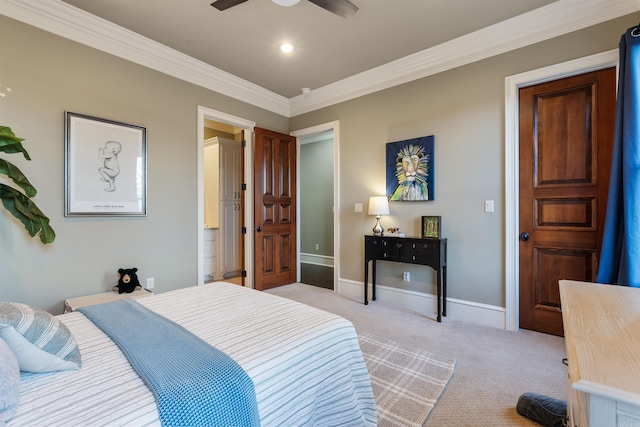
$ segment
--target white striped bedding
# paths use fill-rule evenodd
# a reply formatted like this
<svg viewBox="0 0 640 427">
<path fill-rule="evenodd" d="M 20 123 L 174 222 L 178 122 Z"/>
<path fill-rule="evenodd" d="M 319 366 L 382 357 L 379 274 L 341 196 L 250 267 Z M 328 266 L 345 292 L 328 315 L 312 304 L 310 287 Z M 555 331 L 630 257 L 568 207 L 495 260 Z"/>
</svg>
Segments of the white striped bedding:
<svg viewBox="0 0 640 427">
<path fill-rule="evenodd" d="M 254 382 L 262 426 L 376 426 L 376 409 L 368 373 L 353 326 L 350 322 L 338 316 L 289 300 L 228 283 L 219 282 L 202 286 L 186 288 L 136 300 L 141 304 L 181 325 L 234 359 L 245 369 Z M 43 374 L 23 374 L 18 411 L 8 426 L 136 426 L 159 425 L 158 414 L 153 396 L 114 343 L 81 313 L 75 312 L 58 316 L 73 333 L 80 348 L 83 366 L 80 370 Z M 131 325 L 142 329 L 145 325 Z"/>
</svg>

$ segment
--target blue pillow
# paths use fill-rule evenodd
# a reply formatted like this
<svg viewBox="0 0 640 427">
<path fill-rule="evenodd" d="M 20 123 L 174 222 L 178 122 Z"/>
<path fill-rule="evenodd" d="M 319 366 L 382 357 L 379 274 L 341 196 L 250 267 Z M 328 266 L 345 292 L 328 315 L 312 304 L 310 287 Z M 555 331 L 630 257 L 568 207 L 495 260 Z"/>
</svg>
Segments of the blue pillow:
<svg viewBox="0 0 640 427">
<path fill-rule="evenodd" d="M 17 410 L 19 402 L 20 380 L 20 372 L 18 362 L 12 351 L 4 341 L 0 338 L 0 425 L 3 425 L 10 420 Z"/>
<path fill-rule="evenodd" d="M 30 372 L 47 372 L 74 369 L 79 369 L 81 365 L 80 353 L 75 340 L 68 328 L 55 317 L 43 310 L 23 304 L 17 303 L 0 302 L 0 338 L 4 340 L 18 360 L 21 371 Z"/>
</svg>

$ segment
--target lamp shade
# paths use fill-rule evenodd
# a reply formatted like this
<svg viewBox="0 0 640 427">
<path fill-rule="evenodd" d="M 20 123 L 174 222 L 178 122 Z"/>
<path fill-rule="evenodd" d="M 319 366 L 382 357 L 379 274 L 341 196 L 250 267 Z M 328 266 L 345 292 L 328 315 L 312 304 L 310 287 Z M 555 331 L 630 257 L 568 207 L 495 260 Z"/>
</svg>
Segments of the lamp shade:
<svg viewBox="0 0 640 427">
<path fill-rule="evenodd" d="M 371 196 L 369 200 L 368 215 L 389 215 L 389 205 L 388 200 L 386 196 Z"/>
</svg>

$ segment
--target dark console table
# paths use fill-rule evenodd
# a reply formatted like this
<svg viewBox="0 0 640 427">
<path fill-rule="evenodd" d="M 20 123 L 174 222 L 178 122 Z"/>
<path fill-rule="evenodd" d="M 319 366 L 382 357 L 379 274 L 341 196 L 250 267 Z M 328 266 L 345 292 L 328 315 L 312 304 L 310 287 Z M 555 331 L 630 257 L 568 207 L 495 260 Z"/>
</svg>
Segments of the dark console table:
<svg viewBox="0 0 640 427">
<path fill-rule="evenodd" d="M 446 316 L 446 279 L 447 257 L 447 239 L 426 238 L 365 235 L 364 289 L 364 304 L 368 305 L 368 263 L 372 260 L 372 300 L 376 301 L 376 261 L 381 260 L 423 265 L 433 268 L 437 273 L 437 321 L 441 323 L 441 316 Z"/>
</svg>

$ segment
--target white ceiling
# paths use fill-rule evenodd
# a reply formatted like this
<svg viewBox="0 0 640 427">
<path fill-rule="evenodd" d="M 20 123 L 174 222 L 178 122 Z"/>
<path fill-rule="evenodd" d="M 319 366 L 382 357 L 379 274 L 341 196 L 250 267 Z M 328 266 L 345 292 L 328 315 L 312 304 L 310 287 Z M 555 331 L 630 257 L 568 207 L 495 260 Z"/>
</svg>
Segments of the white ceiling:
<svg viewBox="0 0 640 427">
<path fill-rule="evenodd" d="M 356 74 L 551 3 L 556 0 L 350 0 L 360 8 L 352 18 L 341 18 L 305 0 L 292 7 L 281 7 L 268 0 L 250 0 L 222 12 L 210 6 L 211 0 L 63 0 L 70 4 L 258 85 L 287 98 L 299 95 L 303 87 L 315 89 Z M 291 55 L 278 52 L 278 45 L 285 40 L 293 43 L 297 48 Z"/>
<path fill-rule="evenodd" d="M 223 12 L 210 6 L 210 0 L 0 0 L 0 13 L 63 36 L 275 112 L 289 116 L 308 111 L 458 66 L 640 10 L 640 0 L 351 0 L 360 10 L 351 18 L 339 17 L 305 0 L 292 7 L 277 6 L 269 0 L 250 0 Z M 283 40 L 297 45 L 292 55 L 281 54 L 277 48 Z M 300 94 L 303 87 L 312 89 L 309 95 Z"/>
</svg>

